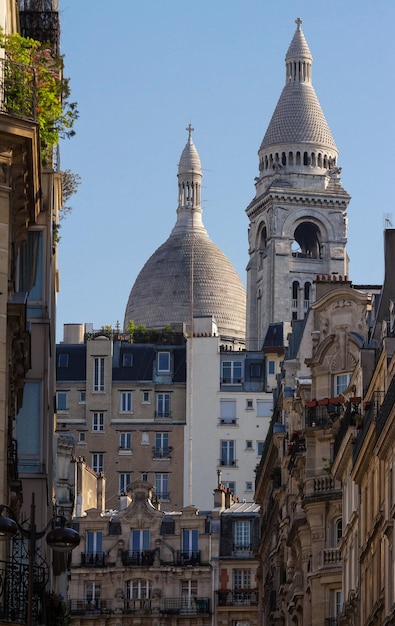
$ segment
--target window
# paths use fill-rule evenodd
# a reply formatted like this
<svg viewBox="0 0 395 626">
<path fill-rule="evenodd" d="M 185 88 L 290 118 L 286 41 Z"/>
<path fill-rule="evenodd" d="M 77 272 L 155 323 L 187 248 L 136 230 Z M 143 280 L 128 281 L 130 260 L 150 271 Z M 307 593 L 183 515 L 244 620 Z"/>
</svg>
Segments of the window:
<svg viewBox="0 0 395 626">
<path fill-rule="evenodd" d="M 120 412 L 124 413 L 128 413 L 132 412 L 132 392 L 130 391 L 123 391 L 122 393 L 121 391 L 120 404 Z"/>
<path fill-rule="evenodd" d="M 275 373 L 275 361 L 271 360 L 269 360 L 268 363 L 268 375 L 274 375 Z"/>
<path fill-rule="evenodd" d="M 333 547 L 337 547 L 343 535 L 342 518 L 338 518 L 340 519 L 336 520 L 333 526 Z"/>
<path fill-rule="evenodd" d="M 20 247 L 18 269 L 18 291 L 23 292 L 28 292 L 28 300 L 37 302 L 42 300 L 43 288 L 43 231 L 32 230 L 28 232 L 28 237 L 26 241 L 22 243 Z"/>
<path fill-rule="evenodd" d="M 235 458 L 235 441 L 231 440 L 222 440 L 221 443 L 220 454 L 221 452 L 220 464 L 223 466 L 232 467 L 236 465 Z"/>
<path fill-rule="evenodd" d="M 150 401 L 150 392 L 148 391 L 143 391 L 143 398 L 142 402 L 145 403 L 149 403 Z"/>
<path fill-rule="evenodd" d="M 222 361 L 222 384 L 242 384 L 242 361 Z"/>
<path fill-rule="evenodd" d="M 86 552 L 91 555 L 101 554 L 103 549 L 102 541 L 103 539 L 103 533 L 100 531 L 87 531 L 86 536 Z"/>
<path fill-rule="evenodd" d="M 88 604 L 92 604 L 95 606 L 100 607 L 101 587 L 100 583 L 89 582 L 85 582 L 85 600 Z"/>
<path fill-rule="evenodd" d="M 248 410 L 252 410 L 253 408 L 253 400 L 249 399 L 247 399 L 246 402 L 246 409 Z"/>
<path fill-rule="evenodd" d="M 259 363 L 252 363 L 250 366 L 250 377 L 253 378 L 261 378 L 261 370 L 262 372 L 261 364 Z"/>
<path fill-rule="evenodd" d="M 123 367 L 132 367 L 133 365 L 133 354 L 131 353 L 124 353 L 122 363 Z"/>
<path fill-rule="evenodd" d="M 32 381 L 25 383 L 23 391 L 23 399 L 22 406 L 16 417 L 16 438 L 18 442 L 18 470 L 21 472 L 42 472 L 42 439 L 41 435 L 42 429 L 41 423 L 42 417 L 42 387 L 40 382 Z"/>
<path fill-rule="evenodd" d="M 250 492 L 252 491 L 252 482 L 248 481 L 247 483 L 246 481 L 245 491 Z"/>
<path fill-rule="evenodd" d="M 126 493 L 128 485 L 130 484 L 131 480 L 131 474 L 129 473 L 120 473 L 119 476 L 119 493 Z"/>
<path fill-rule="evenodd" d="M 135 553 L 145 551 L 150 549 L 150 530 L 132 530 L 130 538 L 130 545 L 131 551 Z"/>
<path fill-rule="evenodd" d="M 199 556 L 198 551 L 198 529 L 182 529 L 182 558 L 183 562 L 190 562 L 190 564 L 198 563 Z"/>
<path fill-rule="evenodd" d="M 235 542 L 234 549 L 238 551 L 251 551 L 251 544 L 250 521 L 236 521 L 234 529 L 234 538 Z"/>
<path fill-rule="evenodd" d="M 169 433 L 155 433 L 155 447 L 154 454 L 155 458 L 168 458 L 169 454 Z"/>
<path fill-rule="evenodd" d="M 66 353 L 62 353 L 58 355 L 58 367 L 61 368 L 66 368 L 68 367 L 69 355 Z"/>
<path fill-rule="evenodd" d="M 168 474 L 162 473 L 155 473 L 155 494 L 159 500 L 169 500 L 170 497 L 168 485 Z"/>
<path fill-rule="evenodd" d="M 92 456 L 92 469 L 97 473 L 102 473 L 104 469 L 104 457 L 103 453 L 93 453 Z"/>
<path fill-rule="evenodd" d="M 197 580 L 181 580 L 181 603 L 180 612 L 185 614 L 191 612 L 196 613 L 196 600 L 198 591 L 197 586 Z"/>
<path fill-rule="evenodd" d="M 86 439 L 85 432 L 80 432 L 79 435 L 79 443 L 85 443 L 86 441 Z"/>
<path fill-rule="evenodd" d="M 79 400 L 80 403 L 86 403 L 86 391 L 84 390 L 82 391 L 80 391 L 80 395 Z"/>
<path fill-rule="evenodd" d="M 158 393 L 157 396 L 157 415 L 156 413 L 157 418 L 170 418 L 170 393 Z"/>
<path fill-rule="evenodd" d="M 228 488 L 233 494 L 234 496 L 236 493 L 236 485 L 235 481 L 222 481 L 222 485 L 226 488 Z"/>
<path fill-rule="evenodd" d="M 158 352 L 157 355 L 157 369 L 158 373 L 169 373 L 170 371 L 170 352 Z"/>
<path fill-rule="evenodd" d="M 151 581 L 147 580 L 132 580 L 126 581 L 126 600 L 140 600 L 149 599 L 151 596 L 152 585 Z"/>
<path fill-rule="evenodd" d="M 141 478 L 142 482 L 148 482 L 148 474 L 144 472 L 143 474 L 142 472 Z"/>
<path fill-rule="evenodd" d="M 264 441 L 257 441 L 257 456 L 261 456 L 263 454 L 264 446 Z"/>
<path fill-rule="evenodd" d="M 92 418 L 92 431 L 95 432 L 104 432 L 104 413 L 102 412 L 94 412 Z"/>
<path fill-rule="evenodd" d="M 130 432 L 121 432 L 120 435 L 119 446 L 120 450 L 131 450 L 132 446 L 132 436 Z"/>
<path fill-rule="evenodd" d="M 257 400 L 257 417 L 270 417 L 272 413 L 272 403 L 267 401 L 261 400 Z"/>
<path fill-rule="evenodd" d="M 251 589 L 251 569 L 234 569 L 233 572 L 233 590 L 237 591 L 243 589 Z"/>
<path fill-rule="evenodd" d="M 335 375 L 334 386 L 334 392 L 335 396 L 337 396 L 341 394 L 348 386 L 351 378 L 351 373 L 337 375 Z"/>
<path fill-rule="evenodd" d="M 246 440 L 246 450 L 253 450 L 253 444 L 252 440 Z"/>
<path fill-rule="evenodd" d="M 94 376 L 93 391 L 98 392 L 104 392 L 104 357 L 94 357 Z"/>
<path fill-rule="evenodd" d="M 68 392 L 57 392 L 56 395 L 56 411 L 59 412 L 64 411 L 68 411 Z"/>
<path fill-rule="evenodd" d="M 236 400 L 230 399 L 220 399 L 220 424 L 236 424 Z"/>
<path fill-rule="evenodd" d="M 149 433 L 147 432 L 143 432 L 141 436 L 141 445 L 149 445 Z"/>
</svg>

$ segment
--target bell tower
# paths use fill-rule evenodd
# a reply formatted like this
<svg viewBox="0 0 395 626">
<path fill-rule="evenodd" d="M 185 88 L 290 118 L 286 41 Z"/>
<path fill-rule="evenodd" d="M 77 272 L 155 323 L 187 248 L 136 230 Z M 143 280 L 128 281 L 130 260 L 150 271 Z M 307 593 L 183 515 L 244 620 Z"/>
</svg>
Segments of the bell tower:
<svg viewBox="0 0 395 626">
<path fill-rule="evenodd" d="M 338 275 L 344 278 L 348 273 L 348 259 L 346 250 L 347 232 L 346 212 L 350 197 L 343 187 L 340 178 L 341 168 L 337 166 L 338 152 L 312 84 L 312 56 L 301 28 L 301 21 L 298 17 L 296 30 L 286 55 L 286 82 L 258 152 L 259 160 L 259 174 L 255 179 L 256 194 L 246 210 L 249 221 L 249 263 L 247 269 L 247 348 L 260 351 L 270 323 L 302 319 L 315 298 L 314 281 L 317 275 Z"/>
</svg>

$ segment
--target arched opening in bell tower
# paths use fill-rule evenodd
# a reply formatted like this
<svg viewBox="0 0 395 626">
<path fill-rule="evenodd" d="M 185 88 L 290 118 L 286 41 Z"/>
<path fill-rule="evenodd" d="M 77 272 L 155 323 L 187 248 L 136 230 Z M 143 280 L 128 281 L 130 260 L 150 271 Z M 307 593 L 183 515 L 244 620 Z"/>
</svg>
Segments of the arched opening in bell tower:
<svg viewBox="0 0 395 626">
<path fill-rule="evenodd" d="M 321 259 L 321 236 L 319 228 L 314 224 L 310 222 L 304 222 L 296 228 L 294 235 L 294 240 L 292 244 L 292 256 L 302 258 L 306 258 Z"/>
</svg>

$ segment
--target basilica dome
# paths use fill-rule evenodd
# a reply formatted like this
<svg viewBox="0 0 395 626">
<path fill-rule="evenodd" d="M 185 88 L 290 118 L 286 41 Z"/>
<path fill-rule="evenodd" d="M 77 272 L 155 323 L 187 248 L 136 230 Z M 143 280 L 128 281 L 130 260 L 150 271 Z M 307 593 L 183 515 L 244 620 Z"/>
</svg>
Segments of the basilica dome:
<svg viewBox="0 0 395 626">
<path fill-rule="evenodd" d="M 245 291 L 239 276 L 229 260 L 211 240 L 203 224 L 200 195 L 202 174 L 200 159 L 192 138 L 192 127 L 188 126 L 189 138 L 181 156 L 178 168 L 178 206 L 176 223 L 169 237 L 150 257 L 140 272 L 131 290 L 125 313 L 125 328 L 132 319 L 136 325 L 143 324 L 151 328 L 162 328 L 169 324 L 182 322 L 190 326 L 192 312 L 194 317 L 212 316 L 217 325 L 219 335 L 224 338 L 244 340 L 245 334 L 246 312 L 246 298 Z"/>
</svg>

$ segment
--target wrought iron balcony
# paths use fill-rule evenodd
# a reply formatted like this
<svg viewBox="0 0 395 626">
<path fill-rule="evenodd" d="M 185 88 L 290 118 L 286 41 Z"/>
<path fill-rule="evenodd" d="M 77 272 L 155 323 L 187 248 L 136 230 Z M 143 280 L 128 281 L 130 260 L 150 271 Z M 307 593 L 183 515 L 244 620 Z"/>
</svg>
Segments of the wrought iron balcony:
<svg viewBox="0 0 395 626">
<path fill-rule="evenodd" d="M 153 457 L 153 458 L 158 459 L 171 459 L 172 447 L 166 446 L 168 447 L 153 447 L 152 451 Z"/>
<path fill-rule="evenodd" d="M 81 567 L 102 567 L 107 565 L 107 555 L 103 552 L 85 552 L 81 554 Z"/>
<path fill-rule="evenodd" d="M 0 59 L 0 113 L 5 113 L 20 118 L 36 121 L 37 117 L 36 82 L 35 69 L 31 66 L 18 63 L 5 59 Z"/>
<path fill-rule="evenodd" d="M 22 562 L 19 558 L 18 560 L 0 561 L 0 620 L 6 622 L 26 624 L 27 620 L 29 568 L 27 562 Z M 46 581 L 48 580 L 48 573 L 47 568 L 34 565 L 34 576 L 35 584 L 33 588 L 32 607 L 32 625 L 42 624 L 44 607 L 43 601 Z M 22 553 L 19 556 L 26 559 L 26 555 Z"/>
<path fill-rule="evenodd" d="M 208 614 L 210 611 L 209 598 L 187 597 L 183 598 L 165 598 L 161 612 L 165 614 L 172 615 L 172 614 L 187 615 Z"/>
<path fill-rule="evenodd" d="M 233 554 L 242 552 L 247 553 L 253 552 L 252 551 L 252 545 L 251 543 L 247 544 L 241 543 L 243 544 L 233 544 L 232 548 Z"/>
<path fill-rule="evenodd" d="M 154 561 L 154 550 L 134 551 L 128 551 L 124 550 L 126 551 L 122 551 L 122 564 L 126 566 L 140 566 L 144 567 L 148 566 L 152 566 Z"/>
<path fill-rule="evenodd" d="M 155 411 L 155 419 L 172 419 L 172 413 L 171 411 L 159 410 L 160 411 Z"/>
<path fill-rule="evenodd" d="M 112 600 L 93 599 L 89 600 L 85 599 L 71 599 L 68 604 L 70 613 L 72 615 L 94 615 L 107 614 L 112 613 Z"/>
<path fill-rule="evenodd" d="M 217 592 L 218 596 L 218 606 L 258 606 L 258 601 L 259 595 L 257 589 L 243 589 L 241 590 L 234 591 L 228 590 L 222 590 Z"/>
<path fill-rule="evenodd" d="M 201 558 L 200 551 L 176 551 L 176 564 L 184 566 L 193 566 L 201 564 Z"/>
</svg>

